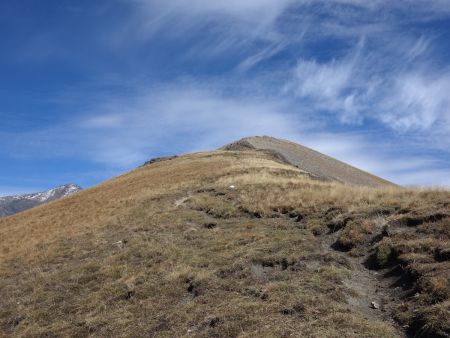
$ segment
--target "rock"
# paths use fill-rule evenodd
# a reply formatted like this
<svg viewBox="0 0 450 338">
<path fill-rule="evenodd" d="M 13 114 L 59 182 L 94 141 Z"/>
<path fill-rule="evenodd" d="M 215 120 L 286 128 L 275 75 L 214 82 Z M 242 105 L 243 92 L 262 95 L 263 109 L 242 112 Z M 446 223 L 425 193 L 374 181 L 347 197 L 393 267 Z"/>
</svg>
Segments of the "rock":
<svg viewBox="0 0 450 338">
<path fill-rule="evenodd" d="M 117 242 L 113 243 L 116 245 L 121 249 L 124 249 L 125 245 L 129 242 L 128 241 L 127 239 L 122 239 L 124 240 L 121 240 Z"/>
<path fill-rule="evenodd" d="M 379 309 L 379 304 L 377 302 L 373 301 L 371 303 L 371 308 L 374 309 Z"/>
<path fill-rule="evenodd" d="M 160 157 L 154 158 L 144 163 L 141 167 L 143 167 L 156 163 L 165 161 L 169 161 L 177 158 L 178 156 L 174 155 L 176 156 L 172 156 Z"/>
</svg>

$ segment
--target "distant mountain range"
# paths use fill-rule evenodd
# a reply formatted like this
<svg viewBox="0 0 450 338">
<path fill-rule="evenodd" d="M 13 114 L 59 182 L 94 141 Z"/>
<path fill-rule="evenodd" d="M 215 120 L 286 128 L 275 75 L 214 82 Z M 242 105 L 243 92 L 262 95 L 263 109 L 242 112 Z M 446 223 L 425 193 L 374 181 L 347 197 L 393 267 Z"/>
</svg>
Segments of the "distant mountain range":
<svg viewBox="0 0 450 338">
<path fill-rule="evenodd" d="M 71 195 L 83 189 L 77 185 L 73 184 L 66 184 L 47 191 L 29 194 L 12 196 L 0 197 L 0 217 L 9 216 L 26 210 L 37 206 L 43 204 Z"/>
</svg>

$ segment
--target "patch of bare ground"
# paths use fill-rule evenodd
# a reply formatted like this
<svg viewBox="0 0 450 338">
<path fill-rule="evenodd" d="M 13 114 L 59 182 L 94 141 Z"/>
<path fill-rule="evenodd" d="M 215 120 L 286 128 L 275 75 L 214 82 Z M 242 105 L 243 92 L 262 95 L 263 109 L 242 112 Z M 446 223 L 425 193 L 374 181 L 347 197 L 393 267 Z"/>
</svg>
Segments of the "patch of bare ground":
<svg viewBox="0 0 450 338">
<path fill-rule="evenodd" d="M 365 265 L 365 261 L 364 257 L 352 257 L 345 253 L 340 251 L 336 245 L 336 241 L 338 237 L 338 232 L 320 236 L 319 240 L 323 253 L 330 254 L 338 257 L 345 262 L 351 272 L 350 278 L 344 281 L 344 285 L 349 288 L 346 294 L 346 300 L 350 308 L 362 314 L 367 318 L 377 320 L 387 321 L 395 326 L 389 307 L 389 303 L 393 300 L 385 286 L 378 277 L 378 272 L 369 270 Z M 403 333 L 400 329 L 398 333 L 401 336 Z"/>
<path fill-rule="evenodd" d="M 0 335 L 18 337 L 316 337 L 394 337 L 398 336 L 449 337 L 449 219 L 450 193 L 446 191 L 401 189 L 394 187 L 381 189 L 353 187 L 313 179 L 302 171 L 257 151 L 220 151 L 211 153 L 193 154 L 154 163 L 63 200 L 0 221 Z"/>
</svg>

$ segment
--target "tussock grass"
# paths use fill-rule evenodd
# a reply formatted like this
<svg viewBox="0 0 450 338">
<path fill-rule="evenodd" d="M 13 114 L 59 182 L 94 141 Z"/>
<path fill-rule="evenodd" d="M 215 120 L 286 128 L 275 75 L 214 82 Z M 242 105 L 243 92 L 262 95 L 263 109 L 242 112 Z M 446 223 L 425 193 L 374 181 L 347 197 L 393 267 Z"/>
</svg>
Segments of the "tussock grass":
<svg viewBox="0 0 450 338">
<path fill-rule="evenodd" d="M 450 192 L 435 190 L 388 188 L 381 189 L 353 187 L 318 180 L 295 168 L 276 161 L 267 154 L 255 151 L 220 152 L 193 154 L 154 163 L 73 196 L 0 221 L 0 333 L 7 336 L 38 337 L 43 336 L 192 337 L 336 337 L 394 337 L 400 331 L 381 315 L 368 317 L 347 303 L 347 295 L 351 293 L 347 281 L 353 278 L 352 257 L 372 255 L 379 267 L 400 264 L 420 294 L 394 305 L 394 314 L 401 324 L 430 335 L 448 332 L 448 259 L 445 253 L 450 241 L 449 218 Z M 349 257 L 333 254 L 324 243 L 335 231 L 338 244 L 350 250 Z"/>
</svg>

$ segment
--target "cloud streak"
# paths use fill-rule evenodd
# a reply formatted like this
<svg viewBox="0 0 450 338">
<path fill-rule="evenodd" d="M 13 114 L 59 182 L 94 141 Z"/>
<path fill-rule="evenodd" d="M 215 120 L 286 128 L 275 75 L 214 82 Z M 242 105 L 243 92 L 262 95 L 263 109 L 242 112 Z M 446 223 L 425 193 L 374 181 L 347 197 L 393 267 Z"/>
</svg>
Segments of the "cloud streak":
<svg viewBox="0 0 450 338">
<path fill-rule="evenodd" d="M 359 47 L 346 56 L 338 60 L 334 59 L 328 62 L 320 63 L 315 60 L 300 60 L 295 68 L 292 81 L 288 87 L 301 101 L 314 106 L 316 110 L 322 110 L 338 117 L 341 122 L 359 124 L 369 120 L 374 120 L 383 124 L 388 128 L 401 133 L 421 133 L 428 134 L 431 139 L 434 135 L 438 135 L 442 138 L 440 145 L 446 145 L 450 143 L 450 131 L 448 121 L 450 114 L 450 100 L 447 93 L 450 93 L 450 70 L 437 69 L 427 62 L 416 63 L 411 59 L 411 55 L 417 56 L 419 49 L 421 54 L 426 52 L 424 41 L 421 37 L 404 59 L 387 58 L 373 50 L 365 50 Z"/>
<path fill-rule="evenodd" d="M 194 85 L 161 87 L 130 97 L 113 98 L 108 97 L 102 102 L 98 101 L 89 108 L 87 113 L 47 130 L 19 135 L 4 134 L 0 138 L 15 143 L 14 149 L 21 149 L 18 153 L 22 156 L 39 152 L 44 156 L 75 156 L 119 169 L 129 168 L 138 165 L 152 156 L 197 150 L 207 150 L 217 147 L 235 139 L 254 134 L 270 134 L 282 137 L 294 137 L 300 130 L 299 126 L 306 127 L 307 123 L 298 123 L 302 119 L 289 112 L 289 107 L 280 101 L 255 95 L 252 99 L 246 96 L 232 95 Z"/>
</svg>

